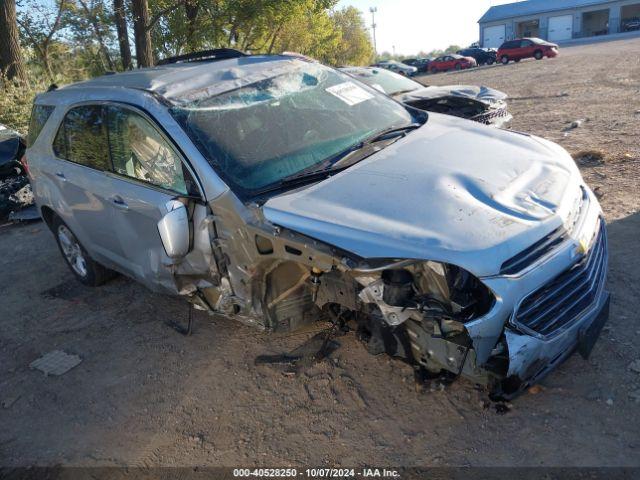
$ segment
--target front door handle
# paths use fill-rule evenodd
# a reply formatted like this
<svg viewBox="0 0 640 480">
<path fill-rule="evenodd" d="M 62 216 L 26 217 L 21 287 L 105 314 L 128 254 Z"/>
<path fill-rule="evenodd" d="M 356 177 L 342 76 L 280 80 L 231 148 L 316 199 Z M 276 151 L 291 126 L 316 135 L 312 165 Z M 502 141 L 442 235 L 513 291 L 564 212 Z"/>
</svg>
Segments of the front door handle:
<svg viewBox="0 0 640 480">
<path fill-rule="evenodd" d="M 118 195 L 117 195 L 110 197 L 110 200 L 114 207 L 115 207 L 121 210 L 128 210 L 129 208 L 128 204 Z"/>
<path fill-rule="evenodd" d="M 65 173 L 60 172 L 56 172 L 55 174 L 61 181 L 66 182 L 67 180 L 64 174 Z"/>
</svg>

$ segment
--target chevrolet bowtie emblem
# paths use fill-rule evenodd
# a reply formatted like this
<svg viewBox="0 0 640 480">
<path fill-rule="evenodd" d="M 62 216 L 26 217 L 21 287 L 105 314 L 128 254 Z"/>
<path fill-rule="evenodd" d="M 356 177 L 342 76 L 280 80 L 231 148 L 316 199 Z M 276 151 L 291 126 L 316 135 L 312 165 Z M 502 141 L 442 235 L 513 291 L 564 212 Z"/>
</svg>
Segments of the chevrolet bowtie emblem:
<svg viewBox="0 0 640 480">
<path fill-rule="evenodd" d="M 584 240 L 580 240 L 576 249 L 576 253 L 580 255 L 583 255 L 587 253 L 588 247 L 587 242 Z"/>
</svg>

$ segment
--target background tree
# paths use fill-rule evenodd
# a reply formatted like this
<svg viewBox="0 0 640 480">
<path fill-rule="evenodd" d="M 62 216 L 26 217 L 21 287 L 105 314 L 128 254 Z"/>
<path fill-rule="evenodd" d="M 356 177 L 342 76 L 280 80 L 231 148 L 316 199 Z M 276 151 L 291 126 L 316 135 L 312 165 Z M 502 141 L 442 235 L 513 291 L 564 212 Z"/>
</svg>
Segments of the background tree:
<svg viewBox="0 0 640 480">
<path fill-rule="evenodd" d="M 116 26 L 118 42 L 122 67 L 123 70 L 129 70 L 132 66 L 132 61 L 130 45 L 129 41 L 127 20 L 124 0 L 113 0 L 114 22 Z"/>
<path fill-rule="evenodd" d="M 56 36 L 62 27 L 62 21 L 65 11 L 68 7 L 67 0 L 58 0 L 52 9 L 36 0 L 26 0 L 24 4 L 24 10 L 22 14 L 17 17 L 17 22 L 21 28 L 25 41 L 32 47 L 39 57 L 45 72 L 50 81 L 54 82 L 55 78 L 51 60 L 52 43 L 54 45 Z"/>
<path fill-rule="evenodd" d="M 26 80 L 26 73 L 22 59 L 16 13 L 16 7 L 15 0 L 0 0 L 0 74 L 10 80 L 17 80 L 22 81 Z"/>
<path fill-rule="evenodd" d="M 147 0 L 131 0 L 134 29 L 134 33 L 136 52 L 136 58 L 138 67 L 148 67 L 154 65 L 152 44 L 149 24 L 150 20 Z"/>
</svg>

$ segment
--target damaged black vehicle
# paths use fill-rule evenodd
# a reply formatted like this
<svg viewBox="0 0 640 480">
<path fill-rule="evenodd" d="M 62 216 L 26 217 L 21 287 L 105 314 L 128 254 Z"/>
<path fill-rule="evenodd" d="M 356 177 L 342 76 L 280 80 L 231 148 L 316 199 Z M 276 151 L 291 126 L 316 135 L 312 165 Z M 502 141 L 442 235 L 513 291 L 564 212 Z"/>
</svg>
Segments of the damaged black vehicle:
<svg viewBox="0 0 640 480">
<path fill-rule="evenodd" d="M 387 94 L 406 105 L 427 111 L 455 116 L 498 127 L 506 127 L 513 118 L 509 112 L 506 101 L 508 97 L 505 93 L 483 86 L 426 86 L 406 77 L 384 69 L 372 67 L 345 67 L 341 69 L 355 78 Z"/>
<path fill-rule="evenodd" d="M 0 219 L 5 218 L 12 220 L 20 220 L 26 218 L 39 219 L 38 210 L 28 208 L 33 206 L 33 196 L 30 184 L 24 166 L 21 161 L 26 149 L 25 139 L 17 132 L 0 124 Z"/>
</svg>

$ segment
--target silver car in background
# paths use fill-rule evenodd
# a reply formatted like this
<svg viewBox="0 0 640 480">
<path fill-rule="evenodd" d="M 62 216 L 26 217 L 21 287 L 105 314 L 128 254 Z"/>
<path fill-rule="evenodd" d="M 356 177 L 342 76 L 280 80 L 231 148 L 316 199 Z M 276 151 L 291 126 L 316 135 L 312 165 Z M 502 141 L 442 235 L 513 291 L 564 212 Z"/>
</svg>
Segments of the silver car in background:
<svg viewBox="0 0 640 480">
<path fill-rule="evenodd" d="M 508 110 L 506 93 L 484 86 L 468 86 L 462 85 L 440 86 L 426 86 L 413 80 L 387 70 L 374 67 L 344 67 L 340 69 L 355 78 L 391 96 L 400 102 L 412 107 L 433 112 L 451 115 L 502 128 L 506 127 L 513 117 Z"/>
<path fill-rule="evenodd" d="M 37 204 L 74 275 L 84 284 L 99 285 L 119 271 L 154 290 L 183 296 L 200 309 L 224 314 L 268 331 L 283 332 L 329 318 L 354 327 L 372 355 L 384 353 L 402 358 L 427 375 L 461 376 L 488 387 L 496 397 L 511 397 L 538 380 L 576 350 L 589 354 L 608 314 L 609 295 L 606 289 L 607 239 L 601 208 L 566 151 L 547 140 L 410 108 L 341 72 L 316 63 L 283 56 L 249 56 L 224 50 L 168 61 L 162 66 L 106 76 L 54 90 L 36 97 L 26 160 Z"/>
</svg>

